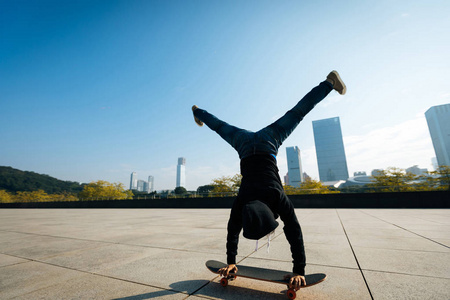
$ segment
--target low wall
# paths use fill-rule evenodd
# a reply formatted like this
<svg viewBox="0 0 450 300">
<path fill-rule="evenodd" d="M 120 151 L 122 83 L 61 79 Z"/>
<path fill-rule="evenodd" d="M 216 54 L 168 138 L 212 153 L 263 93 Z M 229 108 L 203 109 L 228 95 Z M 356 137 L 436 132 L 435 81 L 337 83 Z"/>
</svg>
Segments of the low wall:
<svg viewBox="0 0 450 300">
<path fill-rule="evenodd" d="M 450 191 L 430 191 L 428 192 L 407 192 L 385 193 L 355 193 L 323 194 L 293 195 L 289 196 L 295 207 L 296 208 L 450 208 Z M 9 203 L 0 203 L 0 208 L 231 208 L 235 197 L 214 197 L 212 198 L 193 198 L 130 200 L 83 201 L 71 202 Z"/>
</svg>

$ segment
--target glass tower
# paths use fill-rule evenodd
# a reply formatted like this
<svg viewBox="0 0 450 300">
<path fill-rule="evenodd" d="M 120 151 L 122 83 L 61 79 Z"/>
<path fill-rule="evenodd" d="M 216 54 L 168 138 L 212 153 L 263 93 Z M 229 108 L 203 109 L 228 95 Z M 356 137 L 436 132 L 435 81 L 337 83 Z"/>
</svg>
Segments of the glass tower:
<svg viewBox="0 0 450 300">
<path fill-rule="evenodd" d="M 287 147 L 286 150 L 287 157 L 288 171 L 289 185 L 295 187 L 299 187 L 303 179 L 302 165 L 301 164 L 300 149 L 296 146 L 292 147 Z"/>
<path fill-rule="evenodd" d="M 148 193 L 150 193 L 154 191 L 154 176 L 149 176 L 148 179 Z"/>
<path fill-rule="evenodd" d="M 179 157 L 181 158 L 178 158 L 177 172 L 176 187 L 185 187 L 186 185 L 186 180 L 185 169 L 186 159 L 183 157 Z"/>
<path fill-rule="evenodd" d="M 313 122 L 313 128 L 317 160 L 318 164 L 320 181 L 324 182 L 331 181 L 346 180 L 349 178 L 342 134 L 339 117 L 332 118 L 314 121 Z"/>
<path fill-rule="evenodd" d="M 130 183 L 130 190 L 137 190 L 137 176 L 136 172 L 132 172 L 131 174 Z"/>
<path fill-rule="evenodd" d="M 427 121 L 432 141 L 436 155 L 438 166 L 450 166 L 450 104 L 443 104 L 445 105 L 434 106 L 427 110 L 425 114 Z"/>
</svg>

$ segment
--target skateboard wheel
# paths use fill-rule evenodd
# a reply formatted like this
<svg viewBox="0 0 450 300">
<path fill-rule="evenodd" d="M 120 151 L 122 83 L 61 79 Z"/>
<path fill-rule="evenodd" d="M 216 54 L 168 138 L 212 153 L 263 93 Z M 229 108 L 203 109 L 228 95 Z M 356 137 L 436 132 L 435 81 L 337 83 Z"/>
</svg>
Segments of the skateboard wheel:
<svg viewBox="0 0 450 300">
<path fill-rule="evenodd" d="M 226 287 L 228 284 L 228 279 L 227 278 L 223 278 L 220 280 L 220 284 L 224 287 Z"/>
<path fill-rule="evenodd" d="M 290 289 L 287 291 L 287 295 L 288 299 L 292 300 L 296 298 L 296 291 L 294 289 Z"/>
</svg>

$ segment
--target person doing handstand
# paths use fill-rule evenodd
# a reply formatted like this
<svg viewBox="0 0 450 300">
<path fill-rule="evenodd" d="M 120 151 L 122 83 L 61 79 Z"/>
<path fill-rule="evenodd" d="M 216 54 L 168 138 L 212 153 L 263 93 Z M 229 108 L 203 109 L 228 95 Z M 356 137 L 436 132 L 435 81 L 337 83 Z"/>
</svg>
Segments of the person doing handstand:
<svg viewBox="0 0 450 300">
<path fill-rule="evenodd" d="M 198 108 L 195 104 L 192 108 L 195 122 L 200 126 L 206 125 L 212 130 L 216 132 L 238 152 L 242 179 L 240 188 L 231 210 L 227 228 L 227 266 L 218 271 L 223 276 L 238 272 L 236 265 L 237 246 L 241 229 L 245 238 L 258 240 L 273 232 L 278 225 L 276 220 L 279 216 L 284 224 L 284 231 L 286 238 L 290 245 L 293 261 L 293 274 L 290 278 L 289 286 L 297 290 L 303 285 L 306 285 L 305 276 L 306 259 L 302 231 L 294 210 L 294 206 L 284 191 L 278 171 L 276 157 L 279 148 L 285 139 L 290 135 L 307 113 L 311 111 L 315 105 L 325 98 L 334 89 L 343 96 L 346 92 L 346 88 L 337 71 L 331 71 L 325 80 L 315 87 L 299 101 L 296 105 L 277 121 L 257 132 L 253 132 L 233 126 L 219 119 L 205 110 Z"/>
</svg>

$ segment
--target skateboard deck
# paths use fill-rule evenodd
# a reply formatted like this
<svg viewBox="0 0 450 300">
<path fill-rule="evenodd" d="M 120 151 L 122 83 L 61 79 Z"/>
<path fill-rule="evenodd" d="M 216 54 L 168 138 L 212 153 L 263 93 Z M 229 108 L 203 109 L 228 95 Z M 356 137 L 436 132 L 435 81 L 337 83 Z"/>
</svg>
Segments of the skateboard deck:
<svg viewBox="0 0 450 300">
<path fill-rule="evenodd" d="M 291 275 L 292 273 L 284 271 L 240 265 L 237 265 L 238 270 L 237 273 L 229 275 L 228 278 L 222 277 L 220 284 L 224 287 L 228 285 L 229 280 L 233 280 L 238 277 L 242 277 L 252 279 L 265 281 L 287 285 L 289 285 L 289 280 L 283 278 L 287 275 Z M 320 273 L 312 274 L 305 275 L 306 286 L 301 286 L 301 288 L 309 287 L 319 283 L 326 279 L 326 274 Z M 206 267 L 212 272 L 218 274 L 219 269 L 227 266 L 227 264 L 218 261 L 210 260 L 206 262 Z M 296 299 L 296 290 L 288 288 L 287 295 L 289 299 Z"/>
</svg>

